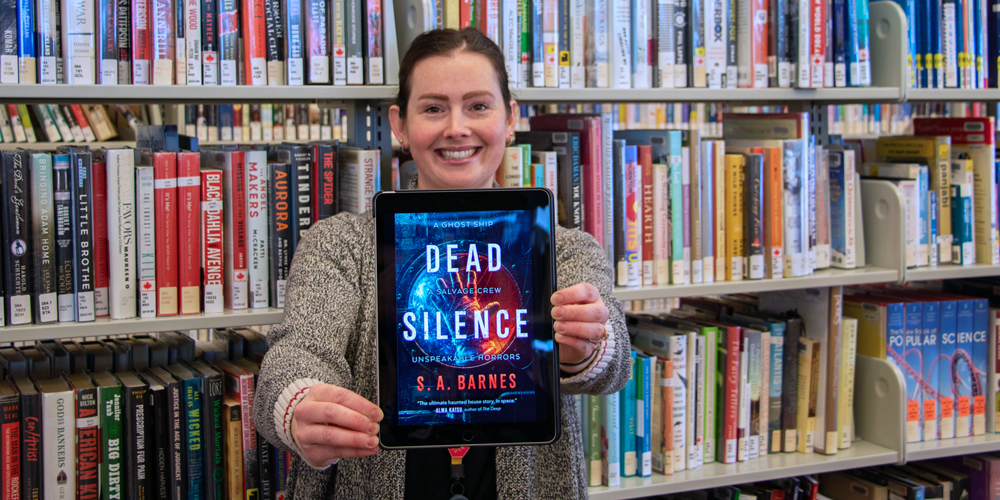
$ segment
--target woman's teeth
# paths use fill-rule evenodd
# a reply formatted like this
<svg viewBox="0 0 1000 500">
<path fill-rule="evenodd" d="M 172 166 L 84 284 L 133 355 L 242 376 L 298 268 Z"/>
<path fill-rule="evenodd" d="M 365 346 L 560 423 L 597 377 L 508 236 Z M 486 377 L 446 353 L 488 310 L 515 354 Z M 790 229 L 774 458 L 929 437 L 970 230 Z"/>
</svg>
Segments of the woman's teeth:
<svg viewBox="0 0 1000 500">
<path fill-rule="evenodd" d="M 446 150 L 441 150 L 441 156 L 445 159 L 451 160 L 455 160 L 466 159 L 472 156 L 475 152 L 477 148 L 473 148 L 465 150 L 458 151 Z"/>
</svg>

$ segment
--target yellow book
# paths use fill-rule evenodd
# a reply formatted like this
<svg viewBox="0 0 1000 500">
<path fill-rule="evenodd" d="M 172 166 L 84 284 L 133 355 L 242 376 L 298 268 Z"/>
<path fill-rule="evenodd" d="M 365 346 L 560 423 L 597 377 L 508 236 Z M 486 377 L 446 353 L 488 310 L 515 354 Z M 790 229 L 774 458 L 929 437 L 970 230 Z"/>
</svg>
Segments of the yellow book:
<svg viewBox="0 0 1000 500">
<path fill-rule="evenodd" d="M 239 402 L 227 397 L 223 403 L 223 429 L 224 462 L 226 466 L 226 500 L 243 500 L 243 458 L 242 439 L 241 406 Z"/>
<path fill-rule="evenodd" d="M 818 342 L 804 338 L 799 341 L 799 368 L 796 420 L 798 439 L 796 451 L 803 453 L 814 453 L 814 440 L 816 405 L 816 392 L 818 385 L 819 346 Z"/>
<path fill-rule="evenodd" d="M 862 302 L 845 299 L 844 304 L 844 318 L 852 318 L 857 321 L 856 336 L 856 354 L 863 355 L 880 359 L 886 359 L 887 333 L 887 312 L 885 306 L 872 302 Z"/>
<path fill-rule="evenodd" d="M 21 104 L 16 105 L 26 137 L 26 141 L 29 143 L 34 143 L 38 141 L 34 130 L 34 126 L 27 105 Z"/>
<path fill-rule="evenodd" d="M 745 156 L 737 154 L 727 154 L 725 158 L 726 162 L 725 183 L 726 188 L 725 193 L 726 227 L 725 237 L 726 245 L 726 263 L 725 276 L 728 281 L 739 281 L 743 279 L 743 271 L 742 267 L 744 252 L 743 222 L 744 218 L 744 174 Z"/>
<path fill-rule="evenodd" d="M 879 159 L 891 162 L 912 162 L 928 166 L 929 174 L 929 185 L 937 192 L 938 208 L 938 254 L 940 262 L 952 262 L 952 227 L 950 189 L 951 136 L 908 136 L 904 137 L 888 137 L 876 139 L 876 155 Z"/>
<path fill-rule="evenodd" d="M 842 321 L 841 352 L 841 365 L 838 403 L 839 407 L 839 416 L 840 430 L 838 440 L 838 448 L 843 449 L 848 448 L 852 445 L 853 431 L 853 400 L 857 346 L 858 320 L 845 315 Z"/>
<path fill-rule="evenodd" d="M 444 24 L 446 29 L 454 29 L 456 30 L 460 29 L 460 19 L 459 4 L 460 0 L 444 0 Z"/>
<path fill-rule="evenodd" d="M 712 142 L 714 147 L 713 173 L 714 193 L 714 221 L 716 233 L 714 240 L 715 246 L 714 250 L 715 264 L 715 270 L 714 275 L 717 282 L 725 280 L 726 260 L 726 240 L 725 236 L 726 224 L 726 204 L 719 202 L 725 200 L 726 187 L 725 176 L 726 169 L 725 154 L 725 141 L 717 140 Z"/>
</svg>

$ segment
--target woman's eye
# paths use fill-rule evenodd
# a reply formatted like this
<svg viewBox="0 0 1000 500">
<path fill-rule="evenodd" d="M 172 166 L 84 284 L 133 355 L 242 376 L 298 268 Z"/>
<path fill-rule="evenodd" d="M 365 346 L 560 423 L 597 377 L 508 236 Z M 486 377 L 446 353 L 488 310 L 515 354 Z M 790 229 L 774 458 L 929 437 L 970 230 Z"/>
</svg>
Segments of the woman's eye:
<svg viewBox="0 0 1000 500">
<path fill-rule="evenodd" d="M 438 113 L 442 111 L 440 107 L 436 106 L 428 106 L 425 110 L 425 112 L 430 113 Z"/>
<path fill-rule="evenodd" d="M 477 103 L 472 106 L 472 110 L 477 111 L 484 111 L 489 109 L 489 108 L 486 104 L 482 103 Z"/>
</svg>

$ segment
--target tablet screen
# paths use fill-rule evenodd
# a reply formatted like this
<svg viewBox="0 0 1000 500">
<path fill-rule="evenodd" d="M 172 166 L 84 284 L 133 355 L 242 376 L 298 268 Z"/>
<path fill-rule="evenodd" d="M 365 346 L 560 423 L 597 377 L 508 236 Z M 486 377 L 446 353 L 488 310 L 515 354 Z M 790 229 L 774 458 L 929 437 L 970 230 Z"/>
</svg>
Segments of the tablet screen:
<svg viewBox="0 0 1000 500">
<path fill-rule="evenodd" d="M 550 442 L 559 436 L 558 350 L 553 339 L 550 298 L 555 288 L 554 225 L 551 194 L 543 189 L 454 191 L 380 193 L 375 200 L 379 324 L 378 328 L 379 404 L 387 416 L 380 428 L 380 444 L 387 449 L 462 444 L 522 444 Z"/>
</svg>

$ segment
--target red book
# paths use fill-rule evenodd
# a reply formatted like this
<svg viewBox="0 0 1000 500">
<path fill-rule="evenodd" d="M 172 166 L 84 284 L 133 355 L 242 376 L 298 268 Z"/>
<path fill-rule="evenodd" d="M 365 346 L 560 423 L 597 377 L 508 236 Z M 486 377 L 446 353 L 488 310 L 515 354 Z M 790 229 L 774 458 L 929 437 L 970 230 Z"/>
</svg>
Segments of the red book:
<svg viewBox="0 0 1000 500">
<path fill-rule="evenodd" d="M 752 88 L 768 88 L 768 0 L 751 0 L 751 41 L 752 45 L 751 52 L 751 68 Z"/>
<path fill-rule="evenodd" d="M 176 154 L 169 152 L 155 152 L 153 156 L 154 178 L 155 209 L 156 267 L 157 301 L 157 316 L 178 315 L 178 244 L 177 171 Z"/>
<path fill-rule="evenodd" d="M 177 193 L 178 197 L 177 212 L 178 284 L 180 291 L 180 314 L 197 314 L 200 310 L 200 270 L 201 248 L 201 192 L 200 153 L 184 152 L 177 155 Z"/>
<path fill-rule="evenodd" d="M 201 264 L 203 272 L 203 308 L 206 313 L 223 312 L 223 176 L 220 170 L 201 170 L 202 202 L 201 233 L 203 237 L 203 252 Z"/>
<path fill-rule="evenodd" d="M 266 50 L 266 40 L 267 36 L 266 29 L 265 0 L 243 0 L 241 6 L 244 62 L 245 66 L 245 85 L 267 85 Z"/>
<path fill-rule="evenodd" d="M 224 260 L 225 264 L 224 287 L 225 307 L 236 310 L 248 308 L 248 281 L 247 230 L 247 190 L 245 153 L 241 151 L 232 151 L 230 161 L 224 164 L 223 174 L 224 196 Z"/>
<path fill-rule="evenodd" d="M 331 144 L 312 144 L 312 158 L 313 188 L 315 194 L 312 198 L 313 207 L 312 212 L 313 223 L 336 214 L 338 210 L 337 203 L 338 176 L 337 167 L 337 152 Z"/>
<path fill-rule="evenodd" d="M 151 84 L 150 77 L 151 42 L 150 37 L 150 0 L 132 0 L 131 23 L 132 69 L 133 77 L 131 82 L 135 85 L 147 85 Z"/>
<path fill-rule="evenodd" d="M 653 205 L 653 174 L 651 146 L 641 144 L 638 148 L 638 157 L 642 175 L 642 205 L 641 209 L 642 219 L 642 285 L 656 285 L 653 245 L 653 228 L 654 224 Z"/>
<path fill-rule="evenodd" d="M 92 139 L 94 134 L 89 124 L 89 121 L 85 112 L 84 112 L 79 104 L 72 104 L 70 107 L 73 114 L 74 118 L 78 123 L 88 141 L 93 142 L 96 138 Z"/>
<path fill-rule="evenodd" d="M 2 500 L 16 500 L 21 498 L 20 492 L 21 478 L 21 455 L 20 450 L 21 434 L 20 423 L 22 418 L 20 396 L 8 381 L 0 381 L 0 404 L 2 408 L 0 415 L 0 440 L 3 444 L 0 450 L 0 461 L 3 465 L 0 477 L 2 488 Z"/>
<path fill-rule="evenodd" d="M 820 88 L 824 86 L 825 53 L 826 35 L 826 5 L 824 0 L 812 0 L 810 4 L 812 12 L 810 18 L 812 23 L 809 31 L 811 39 L 810 42 L 810 87 L 815 88 Z M 763 48 L 766 52 L 766 41 Z"/>
<path fill-rule="evenodd" d="M 96 316 L 108 316 L 110 311 L 108 288 L 109 280 L 108 258 L 109 252 L 108 244 L 107 193 L 106 164 L 101 156 L 101 161 L 93 161 L 92 166 L 94 239 L 94 278 L 95 292 L 94 296 Z"/>
<path fill-rule="evenodd" d="M 580 133 L 581 166 L 583 185 L 584 230 L 593 236 L 603 246 L 613 244 L 609 241 L 605 243 L 605 208 L 603 204 L 603 164 L 601 116 L 594 114 L 554 114 L 531 117 L 530 128 L 534 131 L 571 131 Z"/>
<path fill-rule="evenodd" d="M 459 29 L 472 26 L 472 8 L 473 8 L 471 0 L 460 0 L 459 8 L 460 10 L 459 14 L 460 20 Z"/>
<path fill-rule="evenodd" d="M 719 353 L 725 358 L 718 360 L 725 363 L 724 370 L 725 378 L 723 382 L 723 398 L 721 402 L 723 406 L 723 427 L 721 439 L 717 438 L 718 448 L 716 459 L 722 463 L 736 463 L 738 458 L 739 428 L 739 413 L 740 355 L 742 332 L 740 327 L 726 323 L 706 321 L 706 323 L 719 326 L 721 336 L 720 341 L 724 342 L 725 354 Z"/>
</svg>

